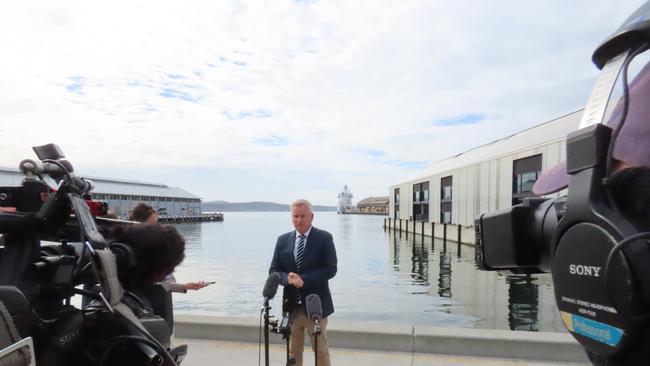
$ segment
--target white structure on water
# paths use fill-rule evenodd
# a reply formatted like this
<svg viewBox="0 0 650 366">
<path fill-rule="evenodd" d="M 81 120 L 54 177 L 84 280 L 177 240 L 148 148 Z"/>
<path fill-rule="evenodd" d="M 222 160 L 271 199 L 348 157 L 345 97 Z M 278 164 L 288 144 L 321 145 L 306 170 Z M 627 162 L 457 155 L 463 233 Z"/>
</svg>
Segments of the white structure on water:
<svg viewBox="0 0 650 366">
<path fill-rule="evenodd" d="M 445 223 L 464 227 L 467 235 L 463 235 L 463 241 L 473 241 L 473 229 L 474 220 L 480 213 L 506 208 L 520 202 L 523 198 L 533 196 L 532 187 L 541 172 L 565 160 L 566 135 L 577 129 L 583 110 L 574 112 L 467 151 L 452 157 L 434 163 L 428 171 L 413 179 L 389 187 L 389 217 L 396 226 L 400 220 L 409 220 L 404 229 L 420 232 L 421 223 Z M 430 230 L 424 230 L 425 235 L 429 235 Z M 441 236 L 436 230 L 436 237 Z"/>
<path fill-rule="evenodd" d="M 352 202 L 353 195 L 349 190 L 347 185 L 345 185 L 343 191 L 338 194 L 338 198 L 337 213 L 341 214 L 342 213 L 348 213 L 353 212 L 355 208 Z"/>
</svg>

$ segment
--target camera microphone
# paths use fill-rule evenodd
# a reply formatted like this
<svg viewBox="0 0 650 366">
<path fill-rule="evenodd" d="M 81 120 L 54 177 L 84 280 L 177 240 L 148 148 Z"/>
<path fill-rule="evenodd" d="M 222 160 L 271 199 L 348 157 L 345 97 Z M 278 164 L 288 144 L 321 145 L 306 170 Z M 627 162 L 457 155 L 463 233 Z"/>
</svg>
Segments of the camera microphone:
<svg viewBox="0 0 650 366">
<path fill-rule="evenodd" d="M 264 303 L 266 305 L 268 305 L 269 300 L 273 298 L 276 293 L 281 280 L 279 273 L 275 272 L 269 273 L 269 275 L 263 289 Z"/>
<path fill-rule="evenodd" d="M 307 315 L 309 319 L 315 322 L 315 334 L 320 334 L 321 332 L 320 320 L 322 319 L 322 308 L 320 296 L 316 294 L 311 294 L 306 297 L 306 309 Z"/>
</svg>

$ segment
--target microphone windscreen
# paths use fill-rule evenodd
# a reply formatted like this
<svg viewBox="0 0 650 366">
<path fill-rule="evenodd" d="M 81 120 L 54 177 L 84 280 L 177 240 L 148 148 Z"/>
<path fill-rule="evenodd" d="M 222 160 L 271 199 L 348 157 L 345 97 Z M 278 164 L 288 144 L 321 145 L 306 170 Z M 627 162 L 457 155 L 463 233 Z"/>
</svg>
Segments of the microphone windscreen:
<svg viewBox="0 0 650 366">
<path fill-rule="evenodd" d="M 322 317 L 322 307 L 320 297 L 316 294 L 311 294 L 306 297 L 306 310 L 309 320 L 319 319 L 319 321 Z"/>
<path fill-rule="evenodd" d="M 277 291 L 279 285 L 281 281 L 281 279 L 280 275 L 276 272 L 271 272 L 273 273 L 270 273 L 265 284 L 263 291 L 263 296 L 268 299 L 272 299 L 275 295 Z"/>
</svg>

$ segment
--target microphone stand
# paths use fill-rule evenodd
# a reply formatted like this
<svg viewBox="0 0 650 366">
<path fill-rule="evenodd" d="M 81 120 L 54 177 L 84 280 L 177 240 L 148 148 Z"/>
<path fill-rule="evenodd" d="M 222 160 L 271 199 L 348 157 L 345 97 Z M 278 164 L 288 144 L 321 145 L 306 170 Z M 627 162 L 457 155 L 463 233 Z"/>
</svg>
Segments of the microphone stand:
<svg viewBox="0 0 650 366">
<path fill-rule="evenodd" d="M 269 322 L 270 324 L 269 313 L 270 307 L 269 303 L 269 299 L 265 298 L 263 307 L 264 311 L 264 331 L 265 353 L 265 366 L 269 366 Z"/>
<path fill-rule="evenodd" d="M 321 333 L 320 319 L 318 317 L 314 317 L 313 322 L 314 320 L 315 326 L 315 330 L 313 334 L 314 336 L 314 354 L 315 360 L 314 366 L 318 366 L 318 337 Z"/>
<path fill-rule="evenodd" d="M 290 366 L 295 364 L 295 359 L 290 357 L 290 344 L 291 326 L 289 318 L 290 314 L 289 313 L 285 313 L 282 320 L 279 331 L 283 336 L 283 338 L 286 342 L 286 366 Z"/>
</svg>

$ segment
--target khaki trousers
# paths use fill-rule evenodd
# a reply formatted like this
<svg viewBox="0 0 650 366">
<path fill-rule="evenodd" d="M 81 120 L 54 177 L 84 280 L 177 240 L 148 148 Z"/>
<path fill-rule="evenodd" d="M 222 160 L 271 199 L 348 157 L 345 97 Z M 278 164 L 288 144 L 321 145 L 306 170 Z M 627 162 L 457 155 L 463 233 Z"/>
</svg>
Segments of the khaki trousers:
<svg viewBox="0 0 650 366">
<path fill-rule="evenodd" d="M 314 334 L 315 323 L 307 318 L 305 311 L 304 305 L 300 305 L 291 313 L 291 319 L 292 323 L 291 327 L 290 348 L 290 357 L 295 359 L 295 366 L 303 366 L 303 355 L 305 331 L 307 331 L 311 341 L 313 351 L 315 347 Z M 329 366 L 331 365 L 328 347 L 327 336 L 327 318 L 320 320 L 321 329 L 321 333 L 318 337 L 318 366 Z"/>
</svg>

